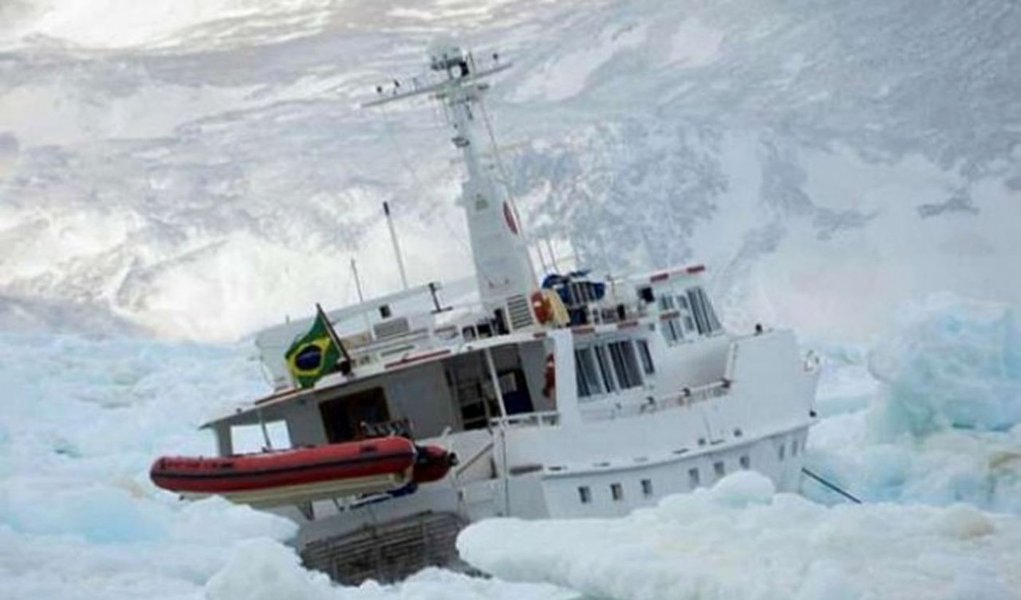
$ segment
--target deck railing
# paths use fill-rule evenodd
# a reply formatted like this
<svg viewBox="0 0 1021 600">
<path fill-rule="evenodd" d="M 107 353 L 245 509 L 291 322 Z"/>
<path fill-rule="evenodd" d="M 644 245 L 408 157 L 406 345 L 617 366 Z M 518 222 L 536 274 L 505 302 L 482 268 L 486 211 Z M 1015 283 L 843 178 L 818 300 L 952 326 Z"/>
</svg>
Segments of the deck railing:
<svg viewBox="0 0 1021 600">
<path fill-rule="evenodd" d="M 539 412 L 525 413 L 493 418 L 489 422 L 494 427 L 505 427 L 509 428 L 524 427 L 538 427 L 555 426 L 559 425 L 560 419 L 560 414 L 556 411 L 543 411 Z"/>
<path fill-rule="evenodd" d="M 625 402 L 618 402 L 608 406 L 580 406 L 582 414 L 587 420 L 607 420 L 650 413 L 666 409 L 688 406 L 714 398 L 725 396 L 729 393 L 731 385 L 730 380 L 723 379 L 699 386 L 683 388 L 678 392 L 657 397 L 647 396 L 641 401 L 632 400 Z"/>
</svg>

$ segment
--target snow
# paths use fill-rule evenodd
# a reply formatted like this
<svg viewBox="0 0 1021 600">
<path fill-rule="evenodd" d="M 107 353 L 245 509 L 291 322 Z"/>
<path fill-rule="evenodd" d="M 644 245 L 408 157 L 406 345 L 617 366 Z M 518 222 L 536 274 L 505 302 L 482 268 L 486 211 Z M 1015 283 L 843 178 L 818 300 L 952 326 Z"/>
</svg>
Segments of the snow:
<svg viewBox="0 0 1021 600">
<path fill-rule="evenodd" d="M 985 513 L 964 504 L 943 508 L 886 504 L 825 507 L 791 494 L 770 494 L 770 483 L 761 475 L 749 472 L 729 475 L 712 490 L 667 498 L 655 508 L 641 510 L 619 520 L 531 521 L 493 519 L 470 526 L 459 538 L 459 551 L 473 565 L 509 580 L 556 583 L 595 597 L 640 600 L 666 598 L 788 598 L 828 600 L 834 598 L 1014 598 L 1021 583 L 1017 545 L 1021 540 L 1021 518 Z"/>
<path fill-rule="evenodd" d="M 187 504 L 156 488 L 146 478 L 151 459 L 162 453 L 211 453 L 210 439 L 196 425 L 266 391 L 247 344 L 214 345 L 99 336 L 0 333 L 0 388 L 6 391 L 0 409 L 0 581 L 8 598 L 265 598 L 421 599 L 528 598 L 564 600 L 586 596 L 624 598 L 1015 598 L 1021 574 L 1021 424 L 1002 421 L 1012 412 L 962 411 L 982 381 L 992 391 L 1007 389 L 1015 374 L 1004 366 L 1017 348 L 1008 307 L 939 297 L 901 312 L 901 327 L 872 349 L 849 345 L 823 347 L 825 372 L 819 406 L 825 417 L 810 433 L 808 466 L 869 502 L 856 507 L 806 479 L 802 496 L 775 493 L 769 481 L 748 471 L 731 475 L 710 490 L 666 499 L 658 506 L 622 519 L 530 522 L 498 520 L 476 524 L 459 538 L 462 556 L 499 579 L 480 579 L 432 568 L 394 586 L 340 587 L 302 568 L 287 542 L 296 530 L 291 522 L 216 498 Z M 923 420 L 889 420 L 885 411 L 903 401 L 914 407 L 921 398 L 930 398 Z M 940 361 L 935 380 L 918 366 Z M 989 413 L 1003 417 L 994 423 L 978 419 Z"/>
<path fill-rule="evenodd" d="M 956 4 L 914 0 L 769 4 L 737 0 L 668 3 L 428 0 L 388 3 L 311 0 L 10 0 L 0 3 L 0 575 L 3 598 L 549 598 L 1009 598 L 1017 597 L 1021 567 L 1021 339 L 1014 315 L 1021 303 L 1016 223 L 1021 222 L 1021 71 L 1009 67 L 1021 44 L 1019 13 L 1009 0 Z M 339 587 L 301 568 L 290 546 L 294 524 L 218 499 L 186 504 L 151 486 L 146 470 L 159 453 L 212 453 L 197 424 L 267 391 L 244 337 L 258 327 L 355 299 L 348 259 L 356 257 L 369 296 L 395 291 L 399 283 L 379 205 L 391 202 L 414 284 L 469 275 L 463 217 L 452 201 L 460 186 L 444 126 L 431 109 L 413 105 L 371 115 L 352 108 L 380 82 L 415 74 L 430 40 L 460 33 L 483 56 L 495 48 L 516 65 L 495 82 L 489 106 L 528 231 L 550 239 L 562 260 L 613 273 L 704 261 L 729 326 L 747 330 L 756 322 L 793 325 L 825 358 L 819 412 L 806 457 L 808 467 L 867 501 L 859 508 L 806 479 L 800 496 L 774 493 L 766 480 L 736 473 L 709 489 L 618 520 L 481 523 L 461 537 L 465 557 L 504 579 L 481 579 L 431 568 L 394 586 Z"/>
<path fill-rule="evenodd" d="M 697 67 L 711 63 L 718 54 L 718 50 L 724 39 L 724 34 L 720 31 L 709 27 L 696 17 L 681 22 L 671 39 L 671 48 L 667 59 L 671 62 L 681 63 L 686 67 Z"/>
<path fill-rule="evenodd" d="M 21 36 L 46 36 L 84 47 L 99 49 L 109 49 L 157 45 L 175 40 L 190 30 L 213 22 L 270 16 L 286 18 L 288 14 L 324 8 L 329 3 L 324 0 L 277 0 L 271 3 L 255 0 L 163 0 L 141 4 L 127 0 L 50 0 L 36 3 L 34 17 Z"/>
<path fill-rule="evenodd" d="M 284 544 L 297 532 L 294 522 L 217 498 L 185 503 L 148 482 L 148 467 L 158 454 L 211 454 L 211 435 L 195 430 L 202 421 L 266 391 L 247 346 L 213 346 L 138 339 L 1 333 L 0 338 L 0 389 L 5 390 L 0 412 L 0 596 L 6 599 L 121 598 L 308 598 L 428 600 L 442 598 L 527 598 L 566 600 L 576 595 L 550 586 L 515 586 L 432 569 L 394 587 L 369 583 L 359 588 L 341 588 L 300 567 L 295 551 Z"/>
<path fill-rule="evenodd" d="M 414 102 L 382 113 L 354 110 L 378 82 L 418 75 L 425 48 L 439 35 L 462 35 L 481 57 L 496 49 L 516 65 L 495 81 L 489 107 L 527 228 L 598 272 L 646 271 L 692 261 L 708 263 L 713 289 L 726 301 L 726 319 L 741 329 L 759 322 L 791 325 L 815 337 L 861 342 L 892 326 L 891 308 L 941 289 L 1021 304 L 1019 279 L 1005 276 L 1017 259 L 1013 224 L 1019 220 L 1019 72 L 1007 66 L 1018 50 L 1018 12 L 1005 0 L 985 0 L 964 9 L 917 0 L 768 6 L 744 0 L 709 3 L 490 1 L 353 2 L 240 0 L 132 2 L 128 0 L 19 0 L 0 4 L 0 203 L 0 313 L 11 328 L 73 330 L 82 318 L 60 320 L 59 314 L 92 314 L 78 330 L 142 330 L 173 338 L 227 341 L 307 310 L 316 300 L 335 306 L 353 299 L 347 259 L 357 257 L 368 286 L 381 294 L 399 288 L 378 206 L 392 203 L 415 283 L 468 275 L 463 216 L 454 204 L 459 178 L 438 112 Z M 255 268 L 214 285 L 206 276 L 251 255 Z M 212 320 L 208 313 L 229 303 L 235 309 Z"/>
</svg>

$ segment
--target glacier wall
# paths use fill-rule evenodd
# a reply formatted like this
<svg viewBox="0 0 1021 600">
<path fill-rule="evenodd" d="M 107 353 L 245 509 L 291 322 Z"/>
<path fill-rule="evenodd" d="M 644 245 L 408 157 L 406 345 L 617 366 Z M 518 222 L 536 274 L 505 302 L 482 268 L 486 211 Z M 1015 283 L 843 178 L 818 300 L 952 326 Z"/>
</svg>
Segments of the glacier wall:
<svg viewBox="0 0 1021 600">
<path fill-rule="evenodd" d="M 708 263 L 732 324 L 740 329 L 758 321 L 795 325 L 811 334 L 864 338 L 892 323 L 892 306 L 942 289 L 1017 303 L 1021 295 L 1018 279 L 1005 276 L 1018 258 L 1013 228 L 1020 216 L 1021 71 L 1009 67 L 1019 56 L 1021 16 L 1011 1 L 846 3 L 835 0 L 764 5 L 745 0 L 660 2 L 429 1 L 385 4 L 363 0 L 159 2 L 143 9 L 125 0 L 20 0 L 0 8 L 0 320 L 6 328 L 147 331 L 176 338 L 231 339 L 287 315 L 305 314 L 314 300 L 334 306 L 355 298 L 346 263 L 356 256 L 373 294 L 398 286 L 378 205 L 385 200 L 394 205 L 412 271 L 419 280 L 466 276 L 470 267 L 462 218 L 454 204 L 458 177 L 439 114 L 422 103 L 369 114 L 354 108 L 378 83 L 417 74 L 425 46 L 438 34 L 459 33 L 483 52 L 495 46 L 517 66 L 496 85 L 490 111 L 506 149 L 511 179 L 534 238 L 550 237 L 562 263 L 585 263 L 604 273 L 692 261 Z"/>
</svg>

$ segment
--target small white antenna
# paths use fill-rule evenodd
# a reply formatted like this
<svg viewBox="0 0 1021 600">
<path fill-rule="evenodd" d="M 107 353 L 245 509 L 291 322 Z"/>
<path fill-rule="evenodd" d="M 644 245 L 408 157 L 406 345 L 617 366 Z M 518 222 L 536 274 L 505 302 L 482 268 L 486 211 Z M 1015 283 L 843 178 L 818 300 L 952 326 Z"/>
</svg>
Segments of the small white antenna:
<svg viewBox="0 0 1021 600">
<path fill-rule="evenodd" d="M 357 267 L 355 258 L 350 258 L 350 266 L 353 276 L 355 284 L 358 297 L 359 303 L 364 303 L 364 298 L 359 275 Z"/>
<path fill-rule="evenodd" d="M 548 274 L 549 270 L 542 251 L 541 244 L 537 242 L 535 245 L 535 250 L 540 262 L 542 272 L 544 276 Z"/>
<path fill-rule="evenodd" d="M 360 305 L 364 305 L 365 302 L 355 258 L 353 256 L 350 261 L 350 265 L 353 276 Z M 371 336 L 372 329 L 370 320 L 363 306 L 362 315 L 367 332 Z"/>
<path fill-rule="evenodd" d="M 559 272 L 559 268 L 557 263 L 557 259 L 551 241 L 551 239 L 548 235 L 544 238 L 547 246 L 549 257 L 551 261 L 553 268 L 555 272 Z"/>
<path fill-rule="evenodd" d="M 409 289 L 405 268 L 402 255 L 400 248 L 398 239 L 391 215 L 388 202 L 384 201 L 383 206 L 385 216 L 389 230 L 403 288 L 405 290 Z"/>
</svg>

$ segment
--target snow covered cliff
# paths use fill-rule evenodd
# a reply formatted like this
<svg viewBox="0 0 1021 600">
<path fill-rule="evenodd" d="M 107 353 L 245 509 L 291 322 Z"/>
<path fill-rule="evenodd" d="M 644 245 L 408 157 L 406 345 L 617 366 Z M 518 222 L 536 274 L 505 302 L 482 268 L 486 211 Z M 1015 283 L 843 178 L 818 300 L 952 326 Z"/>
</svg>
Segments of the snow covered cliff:
<svg viewBox="0 0 1021 600">
<path fill-rule="evenodd" d="M 230 339 L 289 314 L 305 313 L 314 300 L 337 305 L 353 298 L 346 258 L 357 255 L 374 294 L 397 286 L 378 206 L 385 199 L 394 204 L 413 270 L 421 280 L 467 274 L 466 240 L 455 199 L 458 177 L 441 120 L 426 103 L 371 113 L 354 108 L 379 82 L 416 75 L 426 45 L 439 34 L 459 34 L 481 51 L 497 48 L 517 66 L 497 83 L 491 107 L 530 232 L 602 272 L 695 260 L 708 263 L 732 324 L 741 327 L 760 320 L 797 325 L 807 333 L 862 336 L 888 324 L 895 304 L 938 289 L 1021 303 L 1021 279 L 1007 276 L 1020 257 L 1015 235 L 1021 216 L 1021 9 L 1010 0 L 854 2 L 818 0 L 763 4 L 747 0 L 656 2 L 435 1 L 383 3 L 366 0 L 219 0 L 208 2 L 101 0 L 20 0 L 0 8 L 0 321 L 8 329 L 146 330 L 173 337 Z"/>
</svg>

